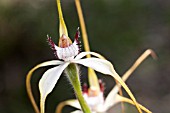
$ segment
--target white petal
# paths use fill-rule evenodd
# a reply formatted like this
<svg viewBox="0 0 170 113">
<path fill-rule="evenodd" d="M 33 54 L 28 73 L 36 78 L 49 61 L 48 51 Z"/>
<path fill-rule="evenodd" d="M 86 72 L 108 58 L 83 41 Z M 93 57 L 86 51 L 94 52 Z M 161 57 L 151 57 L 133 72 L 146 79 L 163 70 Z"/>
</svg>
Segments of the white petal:
<svg viewBox="0 0 170 113">
<path fill-rule="evenodd" d="M 37 68 L 47 66 L 54 65 L 58 65 L 64 63 L 63 61 L 57 60 L 50 60 L 52 61 L 47 61 L 40 64 L 36 66 Z"/>
<path fill-rule="evenodd" d="M 138 104 L 137 103 L 135 98 L 132 93 L 128 87 L 121 78 L 116 72 L 114 69 L 112 64 L 108 61 L 103 59 L 93 58 L 84 58 L 86 59 L 75 60 L 71 61 L 73 62 L 84 65 L 84 66 L 89 67 L 97 71 L 107 75 L 110 75 L 118 81 L 126 91 L 133 101 L 137 108 L 140 113 L 142 113 L 141 109 L 140 109 Z"/>
<path fill-rule="evenodd" d="M 113 87 L 115 88 L 111 90 L 105 100 L 104 107 L 107 111 L 110 107 L 111 107 L 116 104 L 117 100 L 116 102 L 116 96 L 119 90 L 119 87 Z"/>
<path fill-rule="evenodd" d="M 75 60 L 81 59 L 82 58 L 89 54 L 90 54 L 99 58 L 103 59 L 105 58 L 101 55 L 97 53 L 93 52 L 82 52 L 78 54 L 75 58 Z"/>
<path fill-rule="evenodd" d="M 26 87 L 28 95 L 31 101 L 32 105 L 35 105 L 33 106 L 35 110 L 35 111 L 39 111 L 39 109 L 36 105 L 35 100 L 32 93 L 31 85 L 30 81 L 31 83 L 31 79 L 33 72 L 39 68 L 52 65 L 58 65 L 64 63 L 62 61 L 56 60 L 50 60 L 52 61 L 47 61 L 39 64 L 35 66 L 35 67 L 30 70 L 26 77 Z"/>
<path fill-rule="evenodd" d="M 41 96 L 40 95 L 40 100 L 41 106 L 40 104 L 41 108 L 41 113 L 44 113 L 44 108 L 45 100 L 48 94 L 52 91 L 55 86 L 55 85 L 57 82 L 63 71 L 69 64 L 69 62 L 67 63 L 65 63 L 50 69 L 45 72 L 39 82 L 39 88 Z"/>
<path fill-rule="evenodd" d="M 86 59 L 82 59 L 73 61 L 73 62 L 84 65 L 84 66 L 89 67 L 95 70 L 104 74 L 112 75 L 112 70 L 111 72 L 112 68 L 110 65 L 110 64 L 107 60 L 96 58 L 84 58 Z M 103 106 L 102 109 L 98 109 L 98 111 L 105 111 L 109 108 L 107 106 Z M 109 101 L 113 101 L 115 100 L 111 100 Z"/>
<path fill-rule="evenodd" d="M 90 57 L 92 58 L 88 58 L 77 60 L 73 60 L 72 62 L 84 65 L 84 66 L 89 67 L 95 70 L 104 74 L 108 74 L 111 75 L 112 74 L 111 70 L 113 70 L 111 68 L 113 67 L 110 67 L 110 62 L 107 61 L 107 60 L 96 58 Z"/>
</svg>

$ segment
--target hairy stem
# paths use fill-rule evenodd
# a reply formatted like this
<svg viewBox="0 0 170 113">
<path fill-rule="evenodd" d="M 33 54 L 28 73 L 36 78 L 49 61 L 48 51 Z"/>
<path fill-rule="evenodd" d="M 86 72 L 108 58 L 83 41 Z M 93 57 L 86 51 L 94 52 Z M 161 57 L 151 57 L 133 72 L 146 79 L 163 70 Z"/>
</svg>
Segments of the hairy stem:
<svg viewBox="0 0 170 113">
<path fill-rule="evenodd" d="M 82 93 L 81 86 L 80 82 L 78 69 L 76 65 L 77 64 L 71 64 L 65 69 L 67 76 L 68 74 L 68 77 L 73 87 L 77 98 L 79 102 L 83 112 L 86 113 L 91 113 L 90 109 L 85 101 L 83 96 Z"/>
</svg>

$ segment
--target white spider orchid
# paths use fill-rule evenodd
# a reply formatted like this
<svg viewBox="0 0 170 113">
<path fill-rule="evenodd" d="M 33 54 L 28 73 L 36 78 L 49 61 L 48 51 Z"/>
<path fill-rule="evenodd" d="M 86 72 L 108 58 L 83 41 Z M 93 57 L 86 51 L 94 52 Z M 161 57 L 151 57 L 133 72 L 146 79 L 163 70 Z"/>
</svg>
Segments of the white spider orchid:
<svg viewBox="0 0 170 113">
<path fill-rule="evenodd" d="M 54 51 L 55 55 L 57 56 L 58 60 L 47 61 L 36 66 L 32 69 L 29 72 L 27 76 L 26 83 L 27 91 L 36 113 L 44 113 L 45 111 L 45 101 L 48 94 L 51 93 L 62 73 L 65 70 L 75 91 L 77 97 L 80 103 L 82 111 L 86 113 L 91 113 L 90 109 L 86 106 L 86 103 L 83 98 L 81 92 L 80 84 L 77 67 L 76 64 L 79 64 L 94 69 L 94 70 L 104 74 L 109 75 L 116 79 L 122 86 L 126 91 L 132 100 L 132 101 L 136 106 L 140 113 L 142 111 L 141 110 L 134 97 L 130 90 L 114 69 L 112 64 L 108 61 L 100 58 L 102 58 L 103 57 L 99 54 L 94 52 L 83 52 L 79 53 L 78 39 L 79 35 L 79 31 L 77 31 L 73 44 L 68 36 L 67 29 L 63 18 L 61 9 L 60 0 L 57 0 L 60 21 L 59 34 L 60 32 L 59 46 L 56 46 L 49 36 L 48 39 L 49 43 Z M 47 70 L 43 75 L 39 82 L 40 98 L 40 112 L 36 104 L 32 94 L 30 82 L 31 77 L 33 72 L 40 67 L 51 66 L 51 65 L 56 66 L 52 68 Z M 90 54 L 96 57 L 88 58 L 82 58 L 89 54 Z"/>
<path fill-rule="evenodd" d="M 97 77 L 93 69 L 89 68 L 88 67 L 88 72 L 89 86 L 91 87 L 87 88 L 87 85 L 83 86 L 83 95 L 86 101 L 90 107 L 93 113 L 94 112 L 108 112 L 108 108 L 109 109 L 117 103 L 122 102 L 127 102 L 134 105 L 133 101 L 129 99 L 122 96 L 121 97 L 122 93 L 119 85 L 116 85 L 113 89 L 109 94 L 105 100 L 103 95 L 104 87 L 100 80 L 100 82 L 99 83 Z M 83 15 L 81 8 L 81 5 L 79 0 L 75 0 L 75 2 L 78 14 L 82 32 L 85 51 L 90 51 L 89 43 L 88 42 L 88 38 L 87 34 L 84 20 Z M 156 57 L 156 56 L 152 50 L 149 49 L 143 53 L 134 64 L 122 77 L 123 81 L 127 81 L 126 80 L 131 74 L 139 65 L 143 60 L 147 58 L 147 56 L 151 54 L 153 56 L 151 57 Z M 71 99 L 60 103 L 57 107 L 56 109 L 56 113 L 61 113 L 64 106 L 69 105 L 76 108 L 80 109 L 80 104 L 79 106 L 78 100 Z M 150 113 L 150 111 L 141 105 L 139 103 L 139 107 L 143 110 L 149 113 Z M 92 56 L 88 55 L 87 54 L 87 58 L 89 58 Z M 119 89 L 120 91 L 120 96 L 118 93 Z M 80 111 L 74 111 L 77 112 L 82 112 Z M 123 111 L 123 108 L 122 109 Z"/>
<path fill-rule="evenodd" d="M 83 95 L 92 112 L 93 113 L 110 113 L 109 110 L 115 105 L 121 102 L 126 102 L 131 104 L 134 105 L 133 101 L 129 99 L 118 94 L 120 87 L 121 86 L 117 84 L 110 92 L 106 98 L 105 100 L 104 97 L 104 86 L 102 82 L 102 81 L 99 80 L 100 91 L 97 90 L 96 86 L 91 86 L 88 88 L 86 84 L 84 85 L 83 86 Z M 156 58 L 156 56 L 154 52 L 152 50 L 148 49 L 140 56 L 129 70 L 123 75 L 122 80 L 124 81 L 128 80 L 127 79 L 136 68 L 150 55 L 154 58 Z M 76 99 L 72 99 L 70 100 L 69 100 L 62 102 L 58 105 L 56 109 L 56 113 L 61 113 L 64 106 L 68 105 L 74 107 L 78 109 L 81 109 L 79 104 L 77 100 Z M 138 104 L 140 108 L 144 111 L 148 113 L 152 113 L 148 109 L 143 106 L 139 104 Z M 74 111 L 71 113 L 83 113 L 82 111 L 78 110 Z"/>
<path fill-rule="evenodd" d="M 62 48 L 55 46 L 56 49 L 57 47 L 56 51 L 61 49 L 62 50 L 60 54 L 56 52 L 57 56 L 63 58 L 61 59 L 65 61 L 58 60 L 54 60 L 45 62 L 38 65 L 34 68 L 31 70 L 29 74 L 32 74 L 33 71 L 38 68 L 41 67 L 53 65 L 57 65 L 56 66 L 50 69 L 45 72 L 40 80 L 39 85 L 40 92 L 41 96 L 40 100 L 41 104 L 40 105 L 41 109 L 41 113 L 44 113 L 44 108 L 45 100 L 47 96 L 53 89 L 59 78 L 64 70 L 65 69 L 70 65 L 68 64 L 80 64 L 93 69 L 104 74 L 113 76 L 125 89 L 134 102 L 136 102 L 135 98 L 134 97 L 131 92 L 127 86 L 119 76 L 114 69 L 112 65 L 109 61 L 102 59 L 98 59 L 102 56 L 98 54 L 93 52 L 82 52 L 76 55 L 70 56 L 70 54 L 72 54 L 77 53 L 77 49 L 75 52 L 74 49 L 73 49 L 69 51 L 66 51 L 70 49 L 68 48 L 72 46 L 76 48 L 77 45 L 73 46 L 74 43 L 68 47 L 64 48 Z M 89 58 L 87 58 L 81 59 L 87 55 L 88 54 L 90 54 L 99 58 L 93 58 L 95 57 Z M 49 40 L 51 40 L 50 37 Z"/>
<path fill-rule="evenodd" d="M 63 58 L 61 59 L 65 61 L 58 60 L 54 60 L 45 62 L 38 65 L 31 70 L 28 74 L 28 75 L 32 74 L 34 70 L 40 67 L 48 66 L 52 65 L 56 65 L 56 66 L 50 69 L 45 72 L 40 80 L 39 85 L 40 92 L 41 96 L 40 101 L 41 113 L 44 113 L 44 108 L 45 100 L 47 96 L 53 89 L 58 80 L 62 73 L 69 65 L 70 64 L 80 64 L 93 69 L 104 74 L 113 76 L 125 89 L 134 102 L 136 102 L 135 98 L 134 97 L 131 92 L 127 86 L 116 72 L 113 67 L 111 63 L 109 61 L 102 59 L 98 59 L 102 56 L 98 54 L 93 52 L 82 52 L 78 54 L 75 56 L 74 54 L 77 53 L 77 48 L 75 52 L 73 48 L 69 51 L 66 51 L 70 49 L 68 48 L 72 46 L 76 49 L 77 45 L 73 46 L 74 43 L 68 47 L 64 48 L 62 48 L 55 46 L 53 47 L 57 48 L 56 51 L 62 49 L 60 50 L 64 50 L 59 53 L 56 52 L 57 56 Z M 90 54 L 99 58 L 93 58 L 95 57 L 90 58 L 86 58 L 82 59 L 85 55 Z M 72 53 L 73 55 L 74 56 L 70 56 Z M 51 40 L 50 37 L 49 40 Z"/>
</svg>

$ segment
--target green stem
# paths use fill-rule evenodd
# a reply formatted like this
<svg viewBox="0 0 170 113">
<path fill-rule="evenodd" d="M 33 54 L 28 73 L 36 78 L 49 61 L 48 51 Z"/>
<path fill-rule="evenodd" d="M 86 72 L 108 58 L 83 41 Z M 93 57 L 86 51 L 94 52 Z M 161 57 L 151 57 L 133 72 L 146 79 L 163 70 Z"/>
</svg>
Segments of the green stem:
<svg viewBox="0 0 170 113">
<path fill-rule="evenodd" d="M 79 102 L 84 113 L 91 113 L 91 111 L 86 102 L 84 99 L 83 95 L 82 94 L 81 86 L 80 82 L 78 69 L 76 65 L 77 64 L 71 64 L 66 68 L 65 72 L 66 70 L 66 74 L 67 74 L 70 81 L 73 86 L 75 93 Z"/>
</svg>

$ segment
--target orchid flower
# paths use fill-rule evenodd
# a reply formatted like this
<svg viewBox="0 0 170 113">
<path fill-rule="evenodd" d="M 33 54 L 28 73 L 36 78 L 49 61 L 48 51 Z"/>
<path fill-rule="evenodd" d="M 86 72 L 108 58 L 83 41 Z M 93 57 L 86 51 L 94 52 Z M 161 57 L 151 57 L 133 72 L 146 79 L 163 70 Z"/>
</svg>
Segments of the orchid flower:
<svg viewBox="0 0 170 113">
<path fill-rule="evenodd" d="M 45 111 L 45 105 L 46 97 L 47 97 L 49 93 L 51 93 L 57 83 L 57 82 L 64 70 L 65 70 L 66 73 L 74 89 L 77 98 L 80 104 L 82 110 L 86 113 L 91 113 L 91 111 L 87 105 L 87 104 L 82 95 L 79 77 L 78 69 L 77 64 L 83 65 L 84 66 L 89 67 L 96 71 L 106 75 L 109 75 L 116 79 L 119 83 L 126 91 L 132 100 L 132 101 L 136 106 L 139 112 L 143 113 L 142 112 L 135 98 L 132 93 L 128 87 L 114 69 L 112 64 L 108 60 L 102 59 L 101 60 L 102 56 L 100 54 L 93 52 L 82 52 L 80 53 L 78 44 L 80 43 L 78 42 L 79 36 L 79 31 L 77 30 L 73 44 L 72 42 L 68 35 L 67 29 L 63 18 L 60 2 L 60 0 L 57 0 L 60 24 L 59 30 L 60 36 L 59 43 L 58 47 L 52 40 L 51 37 L 47 36 L 48 37 L 48 41 L 52 48 L 56 57 L 56 60 L 47 61 L 40 64 L 31 69 L 27 75 L 26 83 L 27 91 L 33 105 L 36 112 L 39 113 L 39 110 L 37 106 L 33 97 L 30 84 L 30 80 L 32 75 L 35 70 L 41 67 L 50 66 L 56 66 L 52 68 L 47 70 L 42 76 L 39 82 L 40 98 L 40 113 L 44 113 Z M 94 56 L 96 57 L 86 58 L 82 58 L 89 54 Z"/>
<path fill-rule="evenodd" d="M 101 80 L 99 80 L 100 92 L 97 91 L 96 87 L 91 86 L 88 88 L 87 89 L 87 84 L 83 85 L 83 95 L 86 101 L 90 107 L 93 113 L 109 113 L 108 110 L 115 105 L 121 102 L 126 102 L 131 104 L 134 105 L 133 101 L 129 99 L 118 94 L 120 86 L 120 85 L 117 84 L 110 92 L 106 98 L 104 100 L 104 86 Z M 150 55 L 154 58 L 156 58 L 156 56 L 154 52 L 150 49 L 148 49 L 141 55 L 127 72 L 122 76 L 122 80 L 125 81 L 128 79 L 128 78 L 141 63 Z M 81 109 L 79 104 L 77 100 L 75 99 L 71 99 L 73 100 L 68 100 L 60 103 L 57 107 L 56 109 L 56 113 L 61 113 L 62 110 L 64 106 L 68 105 L 74 107 L 78 109 Z M 150 113 L 152 112 L 140 104 L 138 104 L 140 108 L 144 111 L 148 113 Z M 78 110 L 76 111 L 73 112 L 75 113 L 83 113 L 82 111 Z"/>
<path fill-rule="evenodd" d="M 120 85 L 117 84 L 108 95 L 105 100 L 103 95 L 104 91 L 104 86 L 100 79 L 98 83 L 98 81 L 95 72 L 91 69 L 90 68 L 88 69 L 89 85 L 89 89 L 85 83 L 83 86 L 83 95 L 86 101 L 90 107 L 92 111 L 92 112 L 97 113 L 108 113 L 108 110 L 115 105 L 120 102 L 126 102 L 134 105 L 133 101 L 129 99 L 118 94 L 119 88 L 120 90 Z M 156 58 L 156 54 L 150 49 L 148 49 L 139 57 L 133 65 L 122 77 L 123 81 L 126 81 L 127 79 L 136 68 L 150 55 L 154 58 Z M 81 28 L 83 37 L 84 45 L 86 51 L 90 51 L 89 42 L 88 44 L 88 39 L 85 26 L 84 20 L 81 8 L 80 2 L 79 0 L 75 0 L 76 6 L 78 12 Z M 56 109 L 56 113 L 61 113 L 64 106 L 69 105 L 78 109 L 81 109 L 77 99 L 71 99 L 62 102 L 58 105 Z M 139 107 L 143 110 L 148 113 L 152 113 L 148 109 L 143 106 L 139 104 Z M 76 113 L 82 113 L 82 112 L 78 110 L 79 111 L 73 111 Z M 90 54 L 86 57 L 90 58 Z"/>
</svg>

